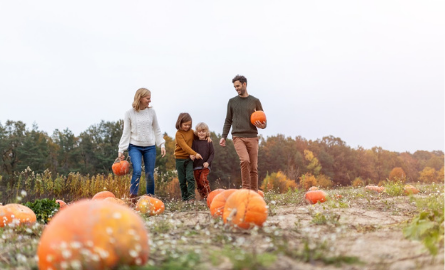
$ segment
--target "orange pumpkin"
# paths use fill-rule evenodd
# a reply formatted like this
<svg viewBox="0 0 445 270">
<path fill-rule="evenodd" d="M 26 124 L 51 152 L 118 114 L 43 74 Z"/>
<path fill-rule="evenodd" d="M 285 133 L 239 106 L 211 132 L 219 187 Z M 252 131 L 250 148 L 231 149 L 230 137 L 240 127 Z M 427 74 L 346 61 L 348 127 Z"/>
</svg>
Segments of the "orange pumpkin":
<svg viewBox="0 0 445 270">
<path fill-rule="evenodd" d="M 129 162 L 125 160 L 120 160 L 118 157 L 113 164 L 112 166 L 112 170 L 115 175 L 120 176 L 126 175 L 129 171 L 130 166 Z"/>
<path fill-rule="evenodd" d="M 31 225 L 36 222 L 36 215 L 31 209 L 26 206 L 19 204 L 8 204 L 4 206 L 0 206 L 0 228 L 10 224 L 17 225 L 27 224 Z"/>
<path fill-rule="evenodd" d="M 60 204 L 59 205 L 59 210 L 61 210 L 68 205 L 62 200 L 56 200 L 56 203 Z"/>
<path fill-rule="evenodd" d="M 268 215 L 268 211 L 266 203 L 262 197 L 257 193 L 251 190 L 245 189 L 240 189 L 230 195 L 225 204 L 223 214 L 223 219 L 224 223 L 228 223 L 233 226 L 245 229 L 248 229 L 256 225 L 261 227 L 266 220 Z"/>
<path fill-rule="evenodd" d="M 63 269 L 68 268 L 95 269 L 114 269 L 126 265 L 144 265 L 148 260 L 149 255 L 148 234 L 143 219 L 129 207 L 104 201 L 81 200 L 68 206 L 54 217 L 44 230 L 40 239 L 37 251 L 39 269 Z"/>
<path fill-rule="evenodd" d="M 404 193 L 407 194 L 415 194 L 419 193 L 419 190 L 415 187 L 411 185 L 407 184 L 409 185 L 405 185 L 404 188 Z"/>
<path fill-rule="evenodd" d="M 165 209 L 165 205 L 164 204 L 161 200 L 145 195 L 144 195 L 137 201 L 136 205 L 135 210 L 140 212 L 144 214 L 147 214 L 151 216 L 158 215 L 163 213 Z"/>
<path fill-rule="evenodd" d="M 93 197 L 92 200 L 102 200 L 106 198 L 111 197 L 115 198 L 115 196 L 112 192 L 108 191 L 97 192 Z"/>
<path fill-rule="evenodd" d="M 103 199 L 103 201 L 115 203 L 122 205 L 127 205 L 126 202 L 118 198 L 112 197 L 105 197 L 107 198 Z"/>
<path fill-rule="evenodd" d="M 309 191 L 314 190 L 318 190 L 318 187 L 314 186 L 313 186 L 308 189 Z"/>
<path fill-rule="evenodd" d="M 207 206 L 210 208 L 211 203 L 213 200 L 215 196 L 224 191 L 224 189 L 217 189 L 212 191 L 208 194 L 207 199 Z"/>
<path fill-rule="evenodd" d="M 255 111 L 255 112 L 251 114 L 251 119 L 250 119 L 252 124 L 255 125 L 255 122 L 258 121 L 264 124 L 267 121 L 265 113 L 262 111 Z"/>
<path fill-rule="evenodd" d="M 324 191 L 320 190 L 314 190 L 306 192 L 305 196 L 305 200 L 306 202 L 311 204 L 315 204 L 318 202 L 322 203 L 326 201 L 326 194 Z"/>
<path fill-rule="evenodd" d="M 227 189 L 229 190 L 224 190 L 224 191 L 216 195 L 213 200 L 210 206 L 210 211 L 212 216 L 215 217 L 222 216 L 223 214 L 225 204 L 229 196 L 236 191 L 238 190 L 236 189 Z"/>
<path fill-rule="evenodd" d="M 258 194 L 262 196 L 264 199 L 264 192 L 260 190 L 258 190 Z"/>
<path fill-rule="evenodd" d="M 372 185 L 368 185 L 364 188 L 367 189 L 365 190 L 372 191 L 380 193 L 384 191 L 385 189 L 384 187 Z"/>
</svg>

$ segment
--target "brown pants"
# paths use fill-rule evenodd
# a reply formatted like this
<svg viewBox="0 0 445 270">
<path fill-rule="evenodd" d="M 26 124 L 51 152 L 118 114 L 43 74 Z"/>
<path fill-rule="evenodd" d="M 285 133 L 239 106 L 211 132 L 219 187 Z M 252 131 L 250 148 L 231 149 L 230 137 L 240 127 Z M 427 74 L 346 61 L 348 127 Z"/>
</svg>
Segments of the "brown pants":
<svg viewBox="0 0 445 270">
<path fill-rule="evenodd" d="M 208 176 L 210 171 L 208 168 L 206 168 L 202 169 L 194 170 L 194 176 L 197 184 L 197 188 L 199 193 L 203 199 L 207 199 L 208 194 L 211 192 L 209 184 L 207 177 Z"/>
<path fill-rule="evenodd" d="M 242 188 L 249 189 L 257 191 L 258 189 L 258 147 L 259 137 L 249 138 L 233 137 L 234 146 L 240 160 L 241 173 L 242 181 Z"/>
</svg>

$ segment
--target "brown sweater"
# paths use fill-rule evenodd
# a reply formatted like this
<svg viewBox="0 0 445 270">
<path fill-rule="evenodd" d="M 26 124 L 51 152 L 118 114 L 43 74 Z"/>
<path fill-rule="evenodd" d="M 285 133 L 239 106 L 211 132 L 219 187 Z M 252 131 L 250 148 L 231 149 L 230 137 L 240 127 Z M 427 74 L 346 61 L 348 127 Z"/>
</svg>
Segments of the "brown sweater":
<svg viewBox="0 0 445 270">
<path fill-rule="evenodd" d="M 189 131 L 178 130 L 176 133 L 175 138 L 175 150 L 174 154 L 176 159 L 188 159 L 190 155 L 196 155 L 196 153 L 192 148 L 192 146 L 194 138 L 194 132 L 191 128 Z"/>
</svg>

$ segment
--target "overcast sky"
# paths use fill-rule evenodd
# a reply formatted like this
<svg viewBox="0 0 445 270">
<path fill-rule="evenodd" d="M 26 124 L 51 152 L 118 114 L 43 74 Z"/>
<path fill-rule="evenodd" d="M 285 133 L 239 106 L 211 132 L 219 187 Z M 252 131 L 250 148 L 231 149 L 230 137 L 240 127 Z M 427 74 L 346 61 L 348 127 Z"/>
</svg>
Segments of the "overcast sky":
<svg viewBox="0 0 445 270">
<path fill-rule="evenodd" d="M 368 149 L 378 145 L 390 151 L 444 150 L 444 59 L 445 1 L 439 1 L 232 1 L 0 1 L 0 122 L 3 126 L 7 120 L 24 121 L 30 129 L 33 123 L 51 135 L 55 129 L 70 129 L 76 136 L 101 120 L 116 121 L 123 118 L 124 112 L 130 108 L 136 90 L 144 86 L 152 91 L 152 105 L 156 110 L 162 131 L 173 137 L 176 131 L 174 127 L 179 112 L 189 112 L 195 124 L 202 121 L 207 123 L 212 131 L 221 134 L 228 99 L 236 95 L 231 79 L 238 73 L 248 78 L 248 93 L 260 99 L 268 119 L 268 128 L 259 132 L 264 137 L 280 134 L 292 137 L 301 136 L 309 140 L 316 140 L 329 135 L 339 137 L 353 148 L 362 146 Z"/>
</svg>

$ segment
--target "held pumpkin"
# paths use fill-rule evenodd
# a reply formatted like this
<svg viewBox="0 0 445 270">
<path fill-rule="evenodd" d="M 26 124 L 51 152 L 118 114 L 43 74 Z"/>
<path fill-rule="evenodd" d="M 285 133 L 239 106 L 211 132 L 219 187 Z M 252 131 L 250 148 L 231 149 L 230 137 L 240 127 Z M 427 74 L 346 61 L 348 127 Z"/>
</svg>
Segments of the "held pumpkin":
<svg viewBox="0 0 445 270">
<path fill-rule="evenodd" d="M 130 166 L 129 162 L 125 160 L 120 160 L 118 157 L 113 164 L 112 166 L 112 170 L 115 175 L 120 176 L 126 175 L 129 171 Z"/>
<path fill-rule="evenodd" d="M 31 225 L 36 222 L 36 215 L 31 209 L 26 206 L 19 204 L 8 204 L 4 206 L 0 206 L 0 227 L 26 224 Z"/>
<path fill-rule="evenodd" d="M 236 189 L 229 189 L 222 192 L 215 196 L 212 202 L 210 207 L 210 211 L 212 216 L 215 217 L 221 216 L 222 217 L 224 209 L 225 204 L 230 195 L 236 191 L 238 190 Z"/>
<path fill-rule="evenodd" d="M 112 192 L 108 191 L 97 192 L 93 197 L 92 200 L 102 200 L 109 197 L 115 198 L 115 196 Z"/>
<path fill-rule="evenodd" d="M 255 112 L 251 114 L 251 119 L 250 119 L 252 124 L 255 125 L 255 122 L 258 121 L 264 124 L 267 120 L 266 121 L 266 116 L 264 112 L 262 111 L 255 111 Z"/>
<path fill-rule="evenodd" d="M 135 210 L 141 212 L 139 213 L 147 214 L 151 216 L 153 216 L 158 215 L 163 213 L 165 209 L 165 205 L 164 204 L 161 200 L 145 195 L 144 195 L 137 201 L 136 205 Z"/>
<path fill-rule="evenodd" d="M 228 223 L 233 226 L 241 228 L 246 229 L 252 228 L 254 225 L 262 227 L 268 216 L 268 211 L 267 206 L 263 198 L 259 194 L 254 191 L 246 189 L 240 189 L 230 195 L 226 202 L 224 207 L 223 218 L 224 223 Z"/>
<path fill-rule="evenodd" d="M 146 263 L 149 256 L 148 233 L 141 217 L 129 207 L 104 201 L 83 200 L 69 205 L 55 216 L 44 230 L 40 239 L 37 251 L 39 269 L 115 269 L 120 266 L 133 265 L 142 265 Z"/>
<path fill-rule="evenodd" d="M 326 194 L 324 191 L 320 190 L 314 190 L 306 192 L 305 196 L 305 200 L 306 202 L 311 204 L 315 204 L 318 202 L 322 203 L 326 201 Z"/>
<path fill-rule="evenodd" d="M 210 209 L 210 206 L 215 196 L 224 191 L 226 190 L 224 189 L 217 189 L 212 191 L 208 194 L 207 199 L 207 205 Z"/>
</svg>

